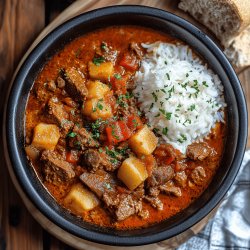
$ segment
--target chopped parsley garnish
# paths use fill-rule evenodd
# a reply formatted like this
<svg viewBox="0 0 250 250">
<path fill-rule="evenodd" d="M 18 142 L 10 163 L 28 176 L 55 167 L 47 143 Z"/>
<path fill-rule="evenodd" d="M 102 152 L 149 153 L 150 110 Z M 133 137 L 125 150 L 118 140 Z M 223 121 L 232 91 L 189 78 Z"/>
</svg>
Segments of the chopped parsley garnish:
<svg viewBox="0 0 250 250">
<path fill-rule="evenodd" d="M 166 73 L 166 75 L 168 79 L 169 80 L 170 80 L 170 76 L 169 73 Z"/>
<path fill-rule="evenodd" d="M 160 130 L 158 128 L 154 128 L 153 131 L 153 132 L 158 133 Z"/>
<path fill-rule="evenodd" d="M 177 141 L 181 143 L 182 143 L 187 140 L 187 137 L 183 134 L 179 135 L 182 137 L 177 140 Z"/>
<path fill-rule="evenodd" d="M 168 128 L 166 127 L 162 129 L 162 133 L 163 135 L 167 135 L 168 131 Z"/>
<path fill-rule="evenodd" d="M 157 95 L 153 92 L 152 93 L 153 98 L 154 96 L 154 101 L 157 102 L 158 100 L 158 99 Z"/>
<path fill-rule="evenodd" d="M 101 110 L 103 109 L 103 105 L 100 103 L 104 100 L 102 99 L 100 99 L 97 103 L 97 107 L 100 111 Z"/>
<path fill-rule="evenodd" d="M 119 161 L 119 157 L 126 157 L 128 156 L 127 149 L 128 151 L 128 147 L 125 147 L 121 149 L 117 149 L 111 150 L 107 147 L 105 147 L 106 154 L 112 158 L 110 161 L 111 161 L 111 163 L 117 164 Z"/>
<path fill-rule="evenodd" d="M 190 75 L 187 73 L 186 76 L 187 77 Z"/>
<path fill-rule="evenodd" d="M 127 99 L 129 99 L 133 97 L 133 93 L 131 92 L 132 93 L 126 92 L 125 97 Z"/>
<path fill-rule="evenodd" d="M 195 109 L 195 104 L 193 104 L 187 109 L 190 111 L 196 110 Z"/>
<path fill-rule="evenodd" d="M 163 109 L 159 109 L 159 110 L 164 116 L 167 120 L 170 120 L 171 118 L 172 113 L 171 112 L 167 112 Z"/>
<path fill-rule="evenodd" d="M 116 139 L 119 140 L 120 138 L 116 133 L 114 124 L 110 125 L 110 126 L 112 130 L 111 131 L 112 136 Z"/>
<path fill-rule="evenodd" d="M 107 123 L 100 118 L 98 119 L 93 123 L 91 125 L 91 129 L 93 138 L 95 139 L 99 139 L 100 135 L 100 133 L 99 129 L 101 125 Z"/>
<path fill-rule="evenodd" d="M 105 58 L 101 56 L 99 57 L 95 57 L 93 58 L 93 62 L 96 66 L 100 66 L 101 63 L 105 62 Z"/>
<path fill-rule="evenodd" d="M 114 77 L 117 79 L 121 79 L 123 77 L 119 74 L 117 73 L 113 75 L 115 76 Z"/>
<path fill-rule="evenodd" d="M 210 86 L 205 82 L 207 81 L 204 81 L 202 82 L 203 86 L 208 87 Z"/>
<path fill-rule="evenodd" d="M 74 138 L 77 134 L 74 132 L 72 131 L 68 133 L 66 137 Z"/>
<path fill-rule="evenodd" d="M 102 42 L 101 45 L 101 49 L 105 51 L 108 51 L 108 48 L 106 43 L 104 42 Z"/>
<path fill-rule="evenodd" d="M 119 95 L 116 101 L 116 102 L 119 106 L 124 107 L 124 108 L 128 106 L 128 104 L 127 104 L 125 99 L 129 99 L 124 95 Z"/>
</svg>

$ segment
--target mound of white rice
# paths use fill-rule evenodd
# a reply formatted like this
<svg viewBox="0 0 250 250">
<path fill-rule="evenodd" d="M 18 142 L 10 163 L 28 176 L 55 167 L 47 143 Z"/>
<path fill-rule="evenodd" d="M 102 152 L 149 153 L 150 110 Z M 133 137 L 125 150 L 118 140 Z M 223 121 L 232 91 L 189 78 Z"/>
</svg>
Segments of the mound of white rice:
<svg viewBox="0 0 250 250">
<path fill-rule="evenodd" d="M 140 103 L 140 108 L 145 114 L 148 120 L 148 124 L 160 135 L 164 141 L 171 144 L 185 154 L 188 145 L 203 138 L 208 135 L 211 129 L 218 120 L 224 122 L 224 114 L 223 109 L 226 105 L 223 96 L 223 87 L 219 78 L 196 57 L 192 56 L 192 50 L 186 46 L 157 42 L 152 44 L 142 44 L 143 47 L 147 49 L 147 53 L 144 59 L 142 60 L 140 69 L 136 74 L 136 86 L 134 93 Z"/>
</svg>

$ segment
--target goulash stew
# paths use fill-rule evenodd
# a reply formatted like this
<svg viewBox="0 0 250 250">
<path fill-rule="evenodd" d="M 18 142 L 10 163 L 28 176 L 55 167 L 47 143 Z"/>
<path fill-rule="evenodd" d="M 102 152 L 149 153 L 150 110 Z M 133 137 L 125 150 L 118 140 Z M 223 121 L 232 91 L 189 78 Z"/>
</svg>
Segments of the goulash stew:
<svg viewBox="0 0 250 250">
<path fill-rule="evenodd" d="M 189 47 L 167 35 L 153 30 L 135 26 L 114 26 L 89 33 L 72 41 L 50 59 L 38 75 L 30 92 L 26 109 L 25 132 L 25 149 L 31 165 L 48 191 L 61 206 L 85 221 L 105 227 L 113 227 L 120 230 L 144 227 L 164 220 L 174 215 L 190 205 L 207 188 L 219 165 L 223 150 L 225 134 L 225 106 L 223 96 L 223 88 L 219 79 Z"/>
</svg>

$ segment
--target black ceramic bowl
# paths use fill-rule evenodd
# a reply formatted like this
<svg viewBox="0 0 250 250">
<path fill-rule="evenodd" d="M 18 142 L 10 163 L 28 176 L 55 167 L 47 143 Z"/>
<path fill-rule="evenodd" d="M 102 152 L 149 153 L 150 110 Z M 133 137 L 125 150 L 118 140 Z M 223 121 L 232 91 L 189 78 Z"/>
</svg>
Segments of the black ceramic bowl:
<svg viewBox="0 0 250 250">
<path fill-rule="evenodd" d="M 247 135 L 247 111 L 244 97 L 240 83 L 230 64 L 222 52 L 209 37 L 194 26 L 181 18 L 167 12 L 157 9 L 139 6 L 115 6 L 92 11 L 74 18 L 60 26 L 44 38 L 30 54 L 21 67 L 15 78 L 10 92 L 6 112 L 6 128 L 4 132 L 6 139 L 8 152 L 13 171 L 20 185 L 27 196 L 40 212 L 56 225 L 73 235 L 92 241 L 112 245 L 138 245 L 147 244 L 164 240 L 181 233 L 198 222 L 210 212 L 221 200 L 233 182 L 241 164 L 245 148 Z M 228 133 L 221 165 L 211 183 L 204 193 L 187 208 L 180 213 L 162 222 L 143 229 L 127 231 L 118 231 L 89 224 L 68 213 L 65 209 L 59 206 L 43 187 L 32 168 L 28 164 L 24 149 L 24 130 L 25 108 L 30 89 L 38 73 L 49 59 L 65 45 L 75 38 L 93 30 L 112 25 L 129 25 L 127 24 L 152 28 L 168 34 L 181 40 L 192 47 L 209 65 L 220 78 L 224 86 L 225 92 L 225 97 L 228 107 Z"/>
</svg>

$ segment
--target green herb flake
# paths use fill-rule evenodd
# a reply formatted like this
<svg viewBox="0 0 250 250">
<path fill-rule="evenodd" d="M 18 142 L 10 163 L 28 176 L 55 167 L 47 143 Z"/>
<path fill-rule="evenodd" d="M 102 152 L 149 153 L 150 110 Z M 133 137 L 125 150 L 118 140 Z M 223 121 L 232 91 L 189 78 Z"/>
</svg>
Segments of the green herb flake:
<svg viewBox="0 0 250 250">
<path fill-rule="evenodd" d="M 204 81 L 202 82 L 203 86 L 208 87 L 210 86 L 205 82 L 207 81 Z"/>
<path fill-rule="evenodd" d="M 101 45 L 101 49 L 105 51 L 108 51 L 108 48 L 106 43 L 104 42 L 102 42 Z"/>
<path fill-rule="evenodd" d="M 160 130 L 158 128 L 154 128 L 153 131 L 153 132 L 158 133 Z"/>
<path fill-rule="evenodd" d="M 66 137 L 74 138 L 77 134 L 74 132 L 72 131 L 68 133 Z"/>
<path fill-rule="evenodd" d="M 117 73 L 113 75 L 115 76 L 114 77 L 119 80 L 123 77 L 119 74 Z"/>
<path fill-rule="evenodd" d="M 190 111 L 196 110 L 195 109 L 195 104 L 193 104 L 187 109 Z"/>
<path fill-rule="evenodd" d="M 153 98 L 154 96 L 154 101 L 157 102 L 158 100 L 158 99 L 157 95 L 153 92 L 152 93 Z"/>
<path fill-rule="evenodd" d="M 169 73 L 166 73 L 166 75 L 168 79 L 169 80 L 170 80 L 170 76 Z"/>
<path fill-rule="evenodd" d="M 167 120 L 170 120 L 172 115 L 172 114 L 173 113 L 169 112 L 164 111 L 166 110 L 160 109 L 159 110 L 164 116 Z"/>
<path fill-rule="evenodd" d="M 168 131 L 168 128 L 166 127 L 162 129 L 162 133 L 163 135 L 167 135 Z"/>
<path fill-rule="evenodd" d="M 103 110 L 103 106 L 101 102 L 104 100 L 102 99 L 100 99 L 97 103 L 96 107 L 100 110 Z"/>
<path fill-rule="evenodd" d="M 101 63 L 105 62 L 105 58 L 101 56 L 99 57 L 95 57 L 93 58 L 93 62 L 96 66 L 100 66 Z"/>
</svg>

